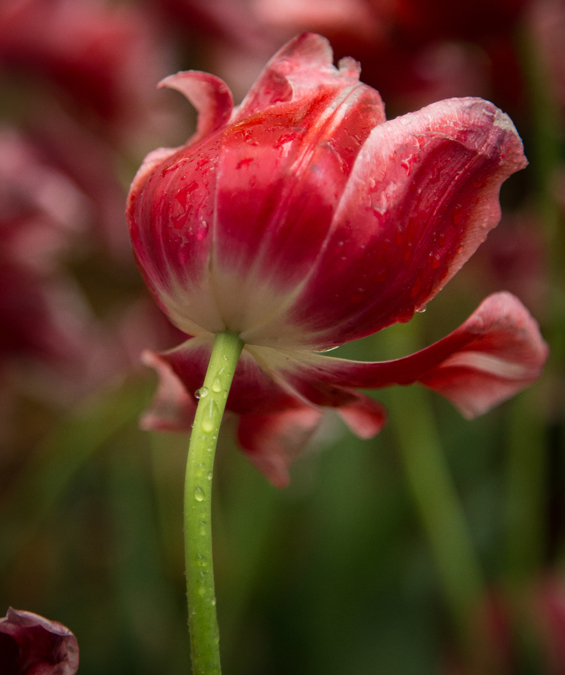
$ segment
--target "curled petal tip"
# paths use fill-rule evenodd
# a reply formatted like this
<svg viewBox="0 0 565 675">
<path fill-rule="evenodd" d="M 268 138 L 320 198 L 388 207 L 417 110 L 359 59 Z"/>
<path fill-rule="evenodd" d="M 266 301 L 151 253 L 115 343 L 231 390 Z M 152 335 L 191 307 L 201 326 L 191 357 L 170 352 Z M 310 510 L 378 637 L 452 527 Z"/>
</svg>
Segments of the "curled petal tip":
<svg viewBox="0 0 565 675">
<path fill-rule="evenodd" d="M 486 412 L 529 386 L 539 378 L 549 355 L 549 349 L 541 335 L 538 324 L 521 302 L 507 291 L 490 295 L 462 326 L 445 340 L 454 336 L 468 340 L 464 348 L 456 351 L 420 380 L 424 384 L 445 396 L 456 406 L 467 419 L 472 419 Z"/>
<path fill-rule="evenodd" d="M 225 125 L 228 121 L 233 109 L 233 101 L 231 93 L 227 85 L 220 78 L 204 72 L 191 70 L 189 71 L 182 71 L 167 77 L 159 82 L 158 87 L 175 89 L 184 95 L 194 106 L 198 112 L 197 134 L 191 139 L 191 143 L 210 135 Z"/>
</svg>

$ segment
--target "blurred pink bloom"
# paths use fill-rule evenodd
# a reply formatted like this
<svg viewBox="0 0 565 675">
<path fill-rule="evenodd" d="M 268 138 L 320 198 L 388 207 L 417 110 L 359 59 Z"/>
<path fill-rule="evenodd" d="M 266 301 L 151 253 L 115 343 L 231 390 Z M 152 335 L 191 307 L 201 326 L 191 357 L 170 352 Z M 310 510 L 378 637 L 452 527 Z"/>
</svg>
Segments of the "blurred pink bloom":
<svg viewBox="0 0 565 675">
<path fill-rule="evenodd" d="M 41 119 L 34 119 L 27 133 L 33 142 L 35 152 L 40 160 L 62 175 L 66 177 L 83 196 L 83 207 L 80 220 L 87 220 L 89 227 L 88 232 L 90 239 L 101 245 L 114 261 L 121 265 L 131 265 L 131 252 L 123 210 L 126 191 L 117 174 L 116 167 L 118 160 L 116 153 L 109 144 L 69 117 L 61 113 L 49 115 L 44 110 Z"/>
<path fill-rule="evenodd" d="M 535 215 L 525 212 L 503 217 L 502 226 L 492 233 L 471 263 L 471 271 L 475 273 L 482 288 L 493 290 L 503 288 L 513 293 L 529 307 L 534 309 L 534 315 L 539 319 L 545 318 L 545 314 L 548 307 L 548 298 L 549 286 L 547 258 L 542 226 Z"/>
<path fill-rule="evenodd" d="M 60 623 L 46 619 L 34 613 L 9 608 L 6 617 L 0 619 L 0 672 L 4 675 L 73 675 L 77 672 L 79 664 L 79 649 L 77 641 L 72 632 Z"/>
<path fill-rule="evenodd" d="M 153 83 L 163 75 L 169 65 L 164 41 L 160 41 L 149 17 L 136 7 L 112 4 L 106 0 L 4 0 L 0 5 L 0 67 L 24 72 L 31 78 L 43 77 L 54 83 L 64 94 L 63 100 L 72 112 L 78 114 L 83 122 L 127 134 L 145 124 L 155 104 Z"/>
<path fill-rule="evenodd" d="M 32 146 L 12 130 L 2 130 L 0 134 L 0 289 L 0 364 L 15 356 L 21 356 L 67 363 L 76 359 L 83 349 L 80 316 L 82 309 L 80 302 L 60 271 L 60 260 L 84 222 L 85 198 L 67 177 L 40 161 Z"/>
<path fill-rule="evenodd" d="M 528 0 L 479 0 L 475 3 L 452 3 L 446 0 L 209 0 L 205 3 L 195 0 L 161 0 L 155 5 L 169 10 L 176 23 L 183 22 L 185 30 L 197 40 L 213 71 L 219 73 L 235 90 L 236 99 L 247 90 L 267 57 L 290 37 L 303 31 L 322 33 L 330 40 L 338 57 L 350 55 L 363 63 L 363 81 L 379 90 L 395 114 L 448 97 L 498 95 L 504 103 L 517 101 L 521 90 L 519 67 L 512 41 L 514 31 Z"/>
<path fill-rule="evenodd" d="M 518 300 L 507 292 L 490 296 L 460 328 L 427 349 L 394 362 L 360 363 L 316 354 L 370 334 L 394 323 L 407 321 L 425 306 L 471 256 L 500 218 L 498 194 L 502 181 L 526 164 L 519 138 L 509 118 L 491 104 L 479 99 L 452 99 L 387 122 L 379 93 L 358 81 L 359 65 L 347 57 L 335 69 L 327 40 L 306 33 L 290 42 L 273 58 L 240 106 L 234 109 L 227 85 L 212 75 L 191 71 L 168 77 L 162 84 L 179 90 L 193 101 L 200 114 L 197 132 L 185 147 L 151 152 L 132 183 L 127 212 L 135 256 L 149 288 L 173 323 L 192 338 L 173 351 L 145 356 L 162 378 L 155 405 L 145 418 L 145 427 L 188 430 L 194 410 L 194 392 L 201 386 L 214 334 L 228 330 L 239 334 L 245 345 L 226 408 L 240 415 L 238 439 L 254 463 L 278 486 L 288 482 L 288 465 L 318 424 L 324 407 L 334 407 L 354 432 L 365 439 L 379 432 L 386 420 L 382 405 L 355 390 L 419 382 L 445 395 L 469 418 L 482 413 L 536 380 L 548 353 L 535 322 Z"/>
</svg>

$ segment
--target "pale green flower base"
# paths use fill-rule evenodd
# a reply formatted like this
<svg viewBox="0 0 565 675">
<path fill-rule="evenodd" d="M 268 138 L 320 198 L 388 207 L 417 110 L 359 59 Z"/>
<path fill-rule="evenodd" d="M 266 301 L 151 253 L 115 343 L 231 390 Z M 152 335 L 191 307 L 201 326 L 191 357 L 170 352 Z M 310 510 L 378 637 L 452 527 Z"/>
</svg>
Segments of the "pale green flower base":
<svg viewBox="0 0 565 675">
<path fill-rule="evenodd" d="M 211 518 L 211 502 L 213 467 L 219 429 L 238 360 L 244 344 L 235 334 L 223 333 L 216 336 L 204 384 L 199 391 L 200 396 L 190 441 L 185 482 L 184 517 L 186 576 L 193 675 L 217 675 L 221 673 L 219 646 L 219 634 L 216 614 L 212 549 Z"/>
</svg>

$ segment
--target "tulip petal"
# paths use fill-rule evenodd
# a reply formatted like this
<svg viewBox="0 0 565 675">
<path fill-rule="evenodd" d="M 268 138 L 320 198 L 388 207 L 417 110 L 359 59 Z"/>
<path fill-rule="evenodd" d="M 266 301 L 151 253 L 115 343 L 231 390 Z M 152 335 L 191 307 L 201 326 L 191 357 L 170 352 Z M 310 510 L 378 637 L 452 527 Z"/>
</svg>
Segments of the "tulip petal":
<svg viewBox="0 0 565 675">
<path fill-rule="evenodd" d="M 286 487 L 290 481 L 289 466 L 299 455 L 316 429 L 322 417 L 322 413 L 308 406 L 298 408 L 285 411 L 278 414 L 262 416 L 249 415 L 241 418 L 238 428 L 238 441 L 246 453 L 248 458 L 271 482 L 276 487 Z"/>
<path fill-rule="evenodd" d="M 321 35 L 310 33 L 303 33 L 287 43 L 271 58 L 236 112 L 234 122 L 239 121 L 250 115 L 260 112 L 277 103 L 285 102 L 311 95 L 312 89 L 329 86 L 334 86 L 339 80 L 343 80 L 343 74 L 333 66 L 333 54 L 329 41 Z M 354 83 L 358 81 L 360 67 L 347 71 L 346 76 Z"/>
<path fill-rule="evenodd" d="M 548 354 L 548 349 L 540 334 L 537 323 L 518 299 L 509 293 L 501 292 L 489 296 L 462 326 L 440 341 L 410 356 L 386 362 L 364 363 L 302 352 L 289 352 L 260 347 L 252 347 L 256 357 L 269 364 L 272 371 L 308 400 L 317 401 L 312 392 L 330 386 L 338 390 L 345 388 L 383 388 L 394 384 L 403 385 L 419 382 L 446 397 L 469 419 L 484 413 L 533 383 L 540 375 Z"/>
<path fill-rule="evenodd" d="M 290 311 L 282 313 L 253 340 L 257 344 L 285 345 L 299 330 L 310 337 L 312 348 L 325 349 L 371 334 L 398 321 L 406 321 L 439 291 L 472 254 L 500 219 L 498 195 L 501 184 L 509 175 L 526 165 L 521 142 L 509 118 L 491 104 L 480 99 L 454 99 L 433 104 L 419 111 L 376 126 L 358 155 L 322 253 L 312 267 L 303 289 Z"/>
<path fill-rule="evenodd" d="M 146 282 L 159 305 L 175 325 L 187 334 L 196 335 L 208 332 L 220 332 L 226 329 L 218 310 L 210 277 L 210 255 L 215 206 L 216 165 L 221 139 L 216 135 L 202 142 L 197 153 L 184 154 L 183 149 L 174 151 L 149 171 L 142 168 L 134 180 L 128 198 L 127 215 L 134 254 Z"/>
<path fill-rule="evenodd" d="M 188 141 L 191 145 L 214 133 L 227 123 L 233 110 L 233 101 L 231 93 L 227 85 L 220 78 L 204 72 L 191 70 L 181 72 L 167 77 L 160 81 L 158 86 L 172 88 L 183 94 L 194 106 L 198 112 L 197 133 Z"/>
<path fill-rule="evenodd" d="M 212 241 L 212 224 L 214 220 L 216 168 L 221 139 L 213 135 L 227 123 L 233 108 L 231 93 L 223 81 L 212 75 L 198 71 L 187 71 L 165 78 L 158 86 L 174 88 L 186 96 L 199 112 L 197 131 L 187 145 L 192 147 L 192 154 L 185 156 L 186 146 L 174 149 L 162 148 L 149 154 L 134 178 L 128 198 L 127 214 L 134 253 L 146 282 L 158 303 L 175 325 L 185 332 L 194 335 L 225 330 L 225 326 L 218 312 L 210 279 L 210 249 Z M 197 153 L 193 147 L 200 142 Z"/>
<path fill-rule="evenodd" d="M 162 395 L 157 394 L 157 405 L 152 408 L 155 422 L 151 424 L 151 428 L 167 428 L 167 420 L 171 420 L 170 430 L 187 430 L 187 425 L 181 421 L 177 426 L 174 420 L 182 420 L 184 413 L 173 415 L 168 408 L 167 400 L 173 408 L 175 403 L 188 413 L 187 400 L 179 393 L 178 384 L 181 383 L 185 393 L 196 404 L 195 392 L 202 387 L 209 361 L 213 342 L 213 336 L 201 336 L 191 339 L 174 349 L 162 353 L 146 352 L 145 363 L 156 370 L 160 378 Z M 275 414 L 285 410 L 302 407 L 304 403 L 293 393 L 288 392 L 267 372 L 258 364 L 245 347 L 239 360 L 225 408 L 239 415 L 254 415 L 261 416 Z M 160 405 L 161 400 L 166 415 L 161 418 Z M 170 381 L 172 376 L 177 379 L 174 384 Z"/>
<path fill-rule="evenodd" d="M 169 364 L 157 353 L 146 349 L 142 354 L 142 362 L 155 370 L 159 378 L 157 390 L 153 398 L 150 408 L 143 413 L 140 420 L 140 427 L 145 430 L 190 432 L 196 410 L 196 403 L 194 398 L 189 394 L 181 381 L 174 372 Z"/>
<path fill-rule="evenodd" d="M 79 664 L 79 650 L 77 640 L 71 631 L 58 622 L 49 620 L 31 612 L 16 610 L 9 608 L 6 617 L 0 619 L 0 672 L 10 674 L 28 673 L 32 675 L 73 675 L 77 672 Z"/>
<path fill-rule="evenodd" d="M 294 389 L 291 383 L 277 373 L 272 373 L 254 357 L 254 349 L 246 346 L 240 358 L 225 408 L 240 416 L 238 435 L 241 446 L 254 464 L 278 487 L 288 483 L 288 467 L 300 452 L 317 427 L 325 407 L 333 408 L 349 427 L 361 438 L 373 437 L 384 426 L 386 415 L 381 404 L 349 388 L 334 387 L 331 383 L 314 383 L 308 388 Z M 190 431 L 193 422 L 196 400 L 193 394 L 202 386 L 211 352 L 212 339 L 204 336 L 192 339 L 175 349 L 159 354 L 147 351 L 143 354 L 145 364 L 155 369 L 160 379 L 158 390 L 149 409 L 142 418 L 142 428 L 166 431 Z"/>
<path fill-rule="evenodd" d="M 223 133 L 218 168 L 213 273 L 213 282 L 221 314 L 230 330 L 239 333 L 245 342 L 254 342 L 256 333 L 289 303 L 323 250 L 338 205 L 359 152 L 374 126 L 384 123 L 384 108 L 379 93 L 358 81 L 359 72 L 351 60 L 344 60 L 339 70 L 333 66 L 327 41 L 318 36 L 306 35 L 296 39 L 274 58 L 250 94 L 250 102 L 245 104 Z M 273 93 L 276 87 L 289 89 L 287 94 Z"/>
</svg>

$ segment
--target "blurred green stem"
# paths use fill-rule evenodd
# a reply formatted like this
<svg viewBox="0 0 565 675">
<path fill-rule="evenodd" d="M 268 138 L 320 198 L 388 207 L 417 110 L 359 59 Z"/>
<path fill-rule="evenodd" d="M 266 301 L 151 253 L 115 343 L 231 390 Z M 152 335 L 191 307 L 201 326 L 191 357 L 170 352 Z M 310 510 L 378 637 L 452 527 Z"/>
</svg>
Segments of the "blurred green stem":
<svg viewBox="0 0 565 675">
<path fill-rule="evenodd" d="M 427 392 L 418 386 L 406 388 L 394 388 L 391 392 L 391 403 L 390 412 L 406 472 L 409 487 L 412 493 L 435 559 L 448 605 L 458 632 L 461 644 L 468 657 L 473 658 L 471 653 L 474 635 L 473 620 L 484 591 L 482 575 L 463 511 L 444 456 Z M 417 340 L 413 333 L 416 328 L 413 323 L 404 327 L 402 342 L 402 353 L 409 353 L 417 349 Z M 396 348 L 399 342 L 398 335 L 394 338 Z"/>
<path fill-rule="evenodd" d="M 544 427 L 541 419 L 535 414 L 536 406 L 536 394 L 530 391 L 521 394 L 512 404 L 508 421 L 507 448 L 506 519 L 506 579 L 512 585 L 524 586 L 538 572 L 542 565 L 546 536 L 545 511 L 547 507 L 546 485 L 547 479 Z"/>
<path fill-rule="evenodd" d="M 221 673 L 219 649 L 219 634 L 216 614 L 212 549 L 211 515 L 212 474 L 218 434 L 229 391 L 243 344 L 238 336 L 229 332 L 216 335 L 204 383 L 199 392 L 199 400 L 190 441 L 185 482 L 184 515 L 186 576 L 193 675 L 217 675 Z"/>
</svg>

